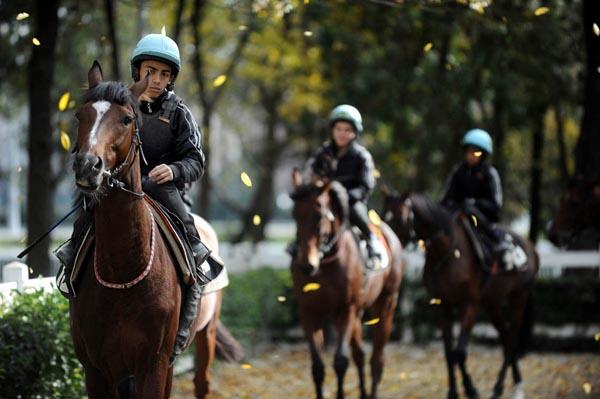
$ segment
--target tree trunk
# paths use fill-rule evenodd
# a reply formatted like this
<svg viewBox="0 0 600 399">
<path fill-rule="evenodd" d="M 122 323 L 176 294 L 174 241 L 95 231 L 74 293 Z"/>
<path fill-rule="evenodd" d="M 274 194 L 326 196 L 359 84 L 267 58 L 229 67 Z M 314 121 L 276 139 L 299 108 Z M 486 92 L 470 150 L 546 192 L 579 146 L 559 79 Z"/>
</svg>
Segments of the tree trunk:
<svg viewBox="0 0 600 399">
<path fill-rule="evenodd" d="M 564 128 L 564 113 L 562 105 L 558 102 L 554 106 L 555 114 L 555 118 L 557 139 L 559 150 L 559 168 L 562 182 L 565 186 L 567 184 L 569 179 L 568 164 L 568 156 L 567 152 Z"/>
<path fill-rule="evenodd" d="M 584 115 L 582 121 L 580 137 L 576 149 L 576 174 L 589 181 L 598 179 L 600 175 L 600 111 L 600 74 L 597 69 L 600 65 L 600 40 L 592 30 L 593 23 L 600 23 L 600 3 L 596 0 L 583 0 L 583 17 L 586 53 L 586 79 L 584 99 Z"/>
<path fill-rule="evenodd" d="M 55 49 L 59 21 L 57 17 L 59 0 L 36 0 L 34 37 L 38 37 L 41 42 L 40 46 L 33 46 L 28 72 L 29 118 L 28 145 L 29 161 L 27 192 L 27 243 L 30 244 L 50 227 L 53 217 L 54 184 L 52 182 L 51 158 L 53 153 L 53 131 L 51 123 L 52 107 L 55 103 L 51 97 L 55 58 Z M 33 275 L 50 275 L 51 271 L 49 256 L 49 238 L 45 238 L 30 253 L 27 259 L 28 263 L 33 270 Z"/>
<path fill-rule="evenodd" d="M 173 40 L 177 43 L 179 43 L 179 38 L 181 34 L 182 28 L 182 20 L 183 12 L 185 8 L 186 2 L 185 0 L 178 0 L 173 30 Z"/>
<path fill-rule="evenodd" d="M 530 171 L 531 176 L 530 191 L 530 225 L 529 238 L 533 243 L 537 242 L 540 231 L 541 196 L 542 168 L 542 159 L 544 139 L 544 121 L 545 107 L 540 107 L 534 110 L 532 117 L 532 161 Z"/>
<path fill-rule="evenodd" d="M 109 38 L 111 43 L 112 50 L 111 55 L 113 79 L 120 82 L 121 77 L 119 65 L 119 48 L 118 41 L 115 28 L 115 13 L 114 0 L 105 0 L 104 4 L 105 6 L 106 17 L 108 25 L 109 34 Z"/>
</svg>

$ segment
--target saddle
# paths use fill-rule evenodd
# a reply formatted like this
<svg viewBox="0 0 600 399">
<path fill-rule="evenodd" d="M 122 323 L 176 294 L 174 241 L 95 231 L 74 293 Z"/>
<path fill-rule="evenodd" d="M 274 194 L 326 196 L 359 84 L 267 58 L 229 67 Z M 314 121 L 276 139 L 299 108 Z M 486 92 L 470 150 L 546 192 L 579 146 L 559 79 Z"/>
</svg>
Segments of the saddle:
<svg viewBox="0 0 600 399">
<path fill-rule="evenodd" d="M 391 255 L 391 250 L 383 233 L 380 227 L 373 224 L 369 224 L 369 228 L 375 235 L 378 240 L 374 240 L 375 248 L 372 248 L 379 253 L 381 257 L 381 261 L 379 263 L 379 267 L 370 272 L 378 272 L 384 270 L 390 265 Z M 366 240 L 362 238 L 362 234 L 357 226 L 353 226 L 351 230 L 354 238 L 359 248 L 363 265 L 372 260 L 373 259 L 369 259 Z M 363 272 L 367 275 L 367 268 L 363 268 Z"/>
<path fill-rule="evenodd" d="M 496 225 L 493 228 L 502 232 L 503 239 L 507 245 L 507 249 L 499 259 L 493 252 L 493 245 L 491 241 L 481 230 L 476 227 L 468 216 L 463 214 L 459 214 L 459 220 L 467 232 L 467 236 L 474 250 L 478 262 L 483 270 L 488 273 L 495 274 L 499 272 L 508 272 L 517 271 L 521 272 L 527 270 L 527 255 L 518 238 L 514 233 L 503 227 Z"/>
<path fill-rule="evenodd" d="M 167 209 L 146 195 L 144 199 L 151 209 L 154 220 L 175 264 L 183 286 L 195 284 L 196 280 L 196 268 L 193 253 L 187 238 L 183 224 L 178 218 Z M 93 225 L 90 225 L 85 232 L 83 240 L 77 249 L 74 264 L 71 275 L 65 277 L 74 296 L 76 296 L 76 289 L 77 281 L 89 256 L 93 256 L 94 244 L 94 232 Z M 208 275 L 216 270 L 214 279 L 202 287 L 202 296 L 224 288 L 229 284 L 228 275 L 221 259 L 216 254 L 211 253 L 208 259 L 201 266 L 202 271 Z"/>
</svg>

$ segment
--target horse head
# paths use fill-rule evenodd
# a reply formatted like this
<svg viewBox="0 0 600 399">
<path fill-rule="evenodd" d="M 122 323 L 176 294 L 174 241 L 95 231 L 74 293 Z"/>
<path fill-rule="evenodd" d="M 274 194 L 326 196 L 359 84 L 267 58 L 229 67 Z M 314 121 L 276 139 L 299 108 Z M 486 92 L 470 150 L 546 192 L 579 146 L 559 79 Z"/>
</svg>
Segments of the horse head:
<svg viewBox="0 0 600 399">
<path fill-rule="evenodd" d="M 294 169 L 293 176 L 294 191 L 290 196 L 294 202 L 293 216 L 296 221 L 298 249 L 293 263 L 299 267 L 301 271 L 309 275 L 315 275 L 318 271 L 322 260 L 327 253 L 333 250 L 348 219 L 348 199 L 346 191 L 339 183 L 325 178 L 313 178 L 310 183 L 303 183 L 299 169 Z"/>
<path fill-rule="evenodd" d="M 558 246 L 566 246 L 573 243 L 585 232 L 593 231 L 597 234 L 600 233 L 600 183 L 592 183 L 581 178 L 572 179 L 566 191 L 561 198 L 559 208 L 554 218 L 550 223 L 548 231 L 548 236 L 551 242 Z"/>
<path fill-rule="evenodd" d="M 139 81 L 129 88 L 122 83 L 114 82 L 103 82 L 102 71 L 99 62 L 95 61 L 88 73 L 88 81 L 89 89 L 85 94 L 81 105 L 75 115 L 79 122 L 77 144 L 75 150 L 75 159 L 73 165 L 77 186 L 81 192 L 88 196 L 97 197 L 105 190 L 103 182 L 110 182 L 109 177 L 115 177 L 121 173 L 126 165 L 130 169 L 137 154 L 137 148 L 140 144 L 138 133 L 138 98 L 145 91 L 148 84 L 148 78 Z"/>
<path fill-rule="evenodd" d="M 416 233 L 414 229 L 414 212 L 412 208 L 412 203 L 410 197 L 410 193 L 406 192 L 401 194 L 393 190 L 391 190 L 386 186 L 382 186 L 381 190 L 384 195 L 384 220 L 392 229 L 405 246 L 416 239 Z"/>
</svg>

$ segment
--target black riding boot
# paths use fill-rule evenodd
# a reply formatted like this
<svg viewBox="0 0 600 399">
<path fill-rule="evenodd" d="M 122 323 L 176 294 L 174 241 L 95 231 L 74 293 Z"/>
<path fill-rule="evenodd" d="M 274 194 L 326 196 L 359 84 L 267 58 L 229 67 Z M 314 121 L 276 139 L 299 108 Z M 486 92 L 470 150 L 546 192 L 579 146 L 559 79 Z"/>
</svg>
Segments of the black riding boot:
<svg viewBox="0 0 600 399">
<path fill-rule="evenodd" d="M 63 296 L 69 298 L 74 295 L 74 291 L 70 281 L 71 276 L 77 251 L 82 242 L 84 235 L 88 228 L 92 224 L 93 218 L 93 211 L 90 209 L 79 212 L 73 226 L 73 230 L 71 238 L 61 245 L 53 253 L 59 259 L 60 267 L 56 277 L 57 287 Z"/>
</svg>

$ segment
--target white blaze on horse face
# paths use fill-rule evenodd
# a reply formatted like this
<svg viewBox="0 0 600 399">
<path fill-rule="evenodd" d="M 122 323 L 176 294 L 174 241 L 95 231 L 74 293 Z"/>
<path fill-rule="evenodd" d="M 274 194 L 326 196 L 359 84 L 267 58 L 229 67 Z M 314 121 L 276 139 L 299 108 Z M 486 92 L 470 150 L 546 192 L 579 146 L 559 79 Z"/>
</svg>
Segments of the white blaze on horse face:
<svg viewBox="0 0 600 399">
<path fill-rule="evenodd" d="M 111 103 L 103 100 L 104 101 L 98 101 L 92 104 L 92 105 L 96 111 L 96 119 L 92 127 L 89 135 L 90 147 L 94 146 L 97 142 L 97 131 L 101 121 L 106 112 L 110 109 Z"/>
</svg>

